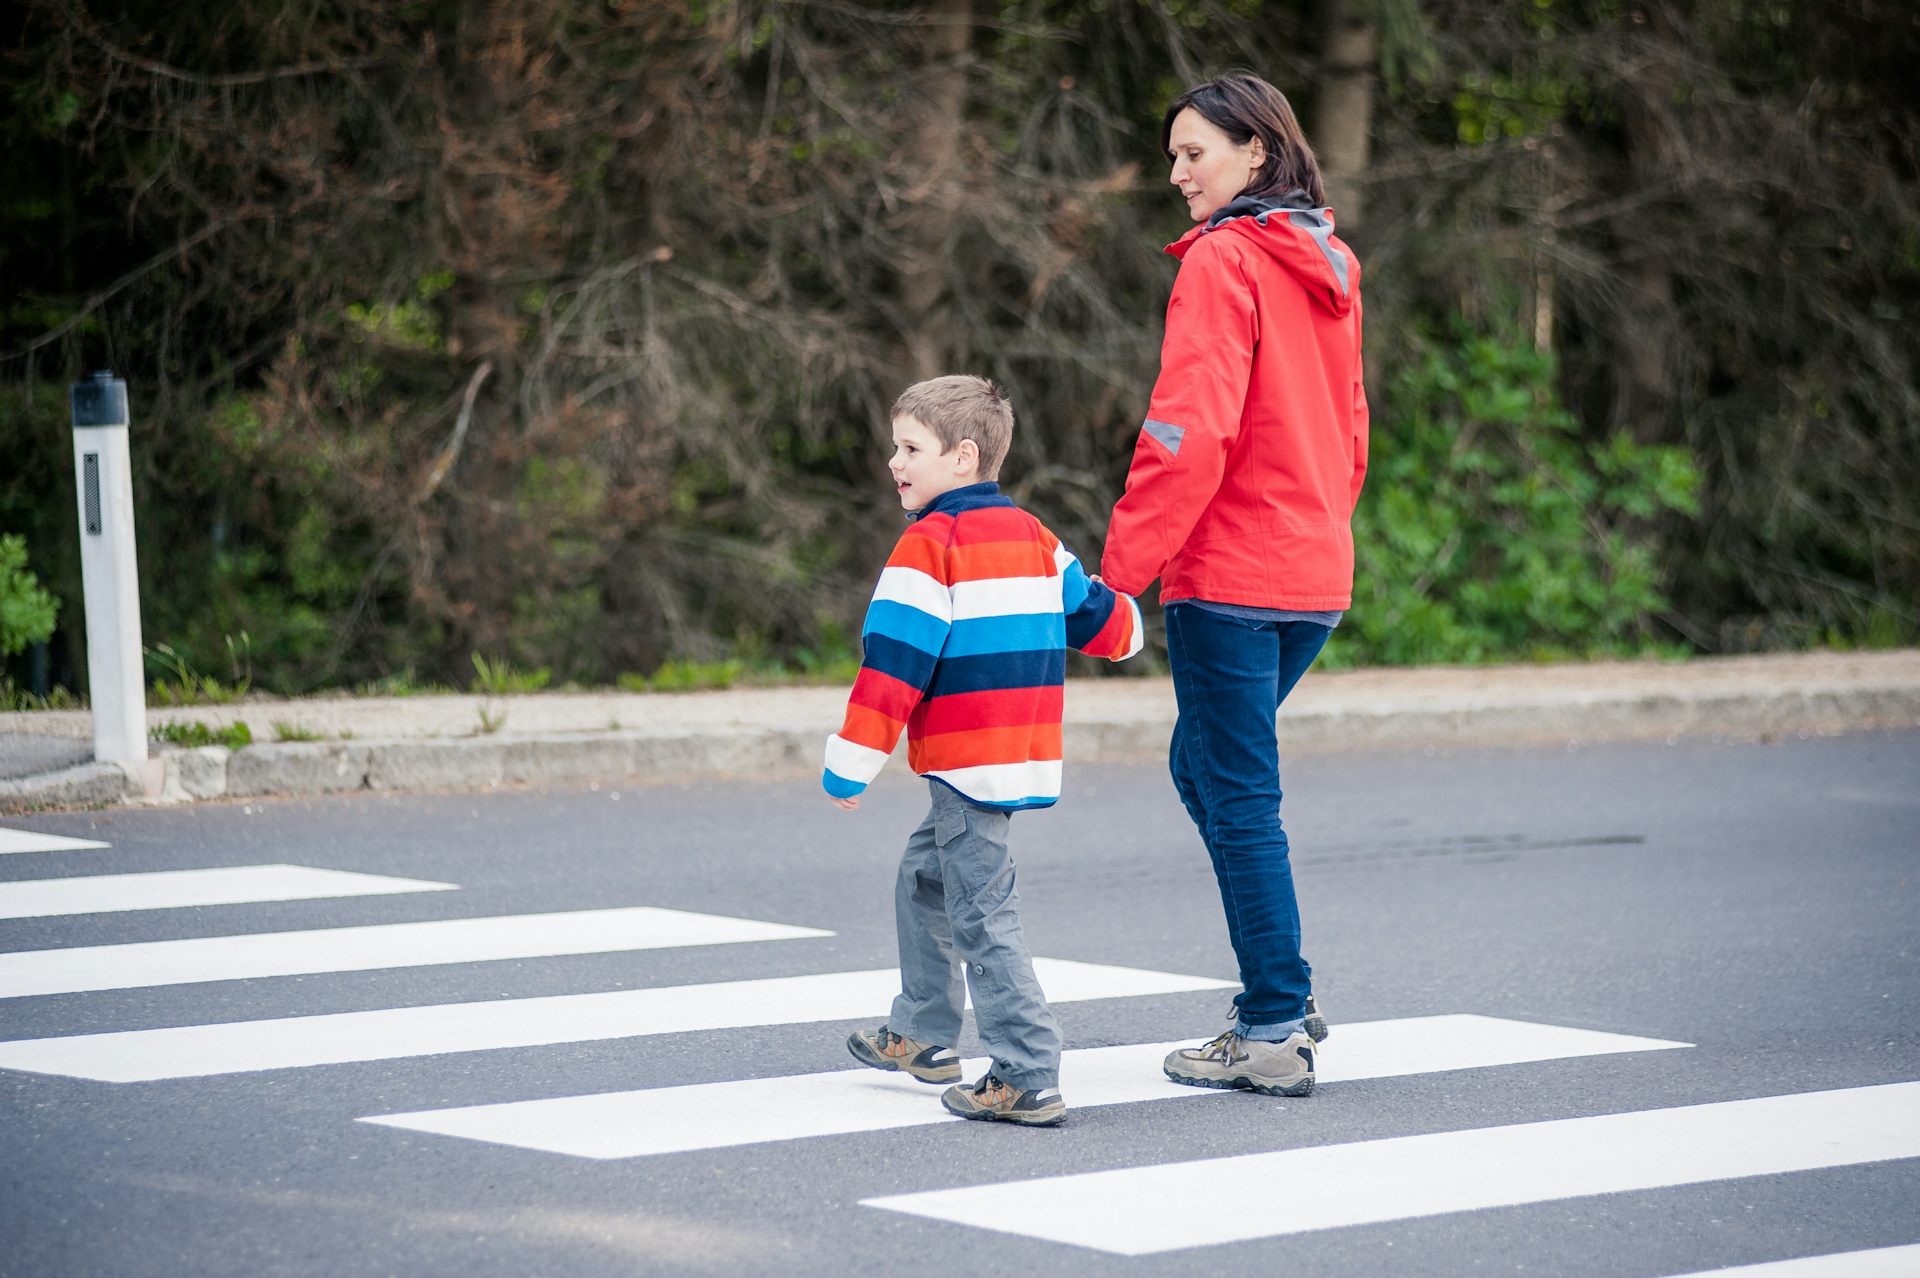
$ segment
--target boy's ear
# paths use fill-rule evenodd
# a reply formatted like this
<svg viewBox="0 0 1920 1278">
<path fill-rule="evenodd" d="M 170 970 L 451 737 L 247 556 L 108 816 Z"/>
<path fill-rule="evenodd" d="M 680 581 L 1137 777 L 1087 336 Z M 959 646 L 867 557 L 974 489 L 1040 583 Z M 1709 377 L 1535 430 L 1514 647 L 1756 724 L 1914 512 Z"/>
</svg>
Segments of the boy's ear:
<svg viewBox="0 0 1920 1278">
<path fill-rule="evenodd" d="M 979 449 L 977 443 L 970 438 L 963 438 L 955 447 L 956 456 L 955 469 L 959 474 L 971 474 L 978 472 L 979 462 Z"/>
</svg>

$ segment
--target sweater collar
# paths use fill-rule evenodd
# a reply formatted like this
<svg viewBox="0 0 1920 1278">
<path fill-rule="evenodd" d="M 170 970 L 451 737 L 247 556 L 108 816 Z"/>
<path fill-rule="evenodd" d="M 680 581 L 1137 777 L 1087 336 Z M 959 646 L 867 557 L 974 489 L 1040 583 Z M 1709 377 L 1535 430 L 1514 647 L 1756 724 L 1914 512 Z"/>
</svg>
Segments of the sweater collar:
<svg viewBox="0 0 1920 1278">
<path fill-rule="evenodd" d="M 941 494 L 919 510 L 906 512 L 910 523 L 934 514 L 958 514 L 965 510 L 993 506 L 1012 506 L 1012 501 L 1002 495 L 997 482 L 983 482 L 956 488 Z"/>
</svg>

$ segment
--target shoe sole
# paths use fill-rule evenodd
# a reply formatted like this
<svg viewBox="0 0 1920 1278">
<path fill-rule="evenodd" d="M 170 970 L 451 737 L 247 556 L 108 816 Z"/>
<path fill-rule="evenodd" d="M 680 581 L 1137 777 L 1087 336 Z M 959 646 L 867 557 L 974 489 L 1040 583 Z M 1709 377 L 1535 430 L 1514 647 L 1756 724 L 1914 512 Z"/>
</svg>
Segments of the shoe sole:
<svg viewBox="0 0 1920 1278">
<path fill-rule="evenodd" d="M 1261 1082 L 1256 1076 L 1246 1075 L 1218 1079 L 1194 1077 L 1178 1074 L 1169 1069 L 1162 1069 L 1169 1079 L 1177 1084 L 1220 1090 L 1246 1090 L 1269 1096 L 1300 1098 L 1308 1097 L 1314 1089 L 1315 1079 L 1311 1076 L 1291 1084 Z"/>
<path fill-rule="evenodd" d="M 1000 1113 L 992 1111 L 962 1111 L 946 1105 L 943 1099 L 943 1108 L 955 1116 L 974 1121 L 998 1121 L 1033 1127 L 1050 1127 L 1062 1125 L 1067 1120 L 1067 1112 L 1063 1111 L 1050 1115 L 1029 1116 L 1017 1113 Z"/>
<path fill-rule="evenodd" d="M 950 1070 L 934 1078 L 901 1062 L 872 1053 L 871 1049 L 857 1033 L 848 1038 L 847 1044 L 850 1054 L 860 1063 L 868 1067 L 886 1071 L 900 1072 L 929 1085 L 952 1085 L 961 1081 L 962 1075 L 957 1061 Z"/>
<path fill-rule="evenodd" d="M 1315 1044 L 1323 1042 L 1329 1037 L 1329 1031 L 1328 1024 L 1323 1016 L 1315 1014 L 1305 1018 L 1303 1027 L 1304 1031 Z"/>
</svg>

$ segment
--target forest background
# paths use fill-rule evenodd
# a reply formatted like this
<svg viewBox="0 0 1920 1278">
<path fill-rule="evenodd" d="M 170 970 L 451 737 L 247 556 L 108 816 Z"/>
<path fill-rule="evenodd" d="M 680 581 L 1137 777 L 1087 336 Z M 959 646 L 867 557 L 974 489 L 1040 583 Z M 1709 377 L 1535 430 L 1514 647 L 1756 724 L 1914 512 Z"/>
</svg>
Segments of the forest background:
<svg viewBox="0 0 1920 1278">
<path fill-rule="evenodd" d="M 1920 7 L 1896 0 L 1076 0 L 473 0 L 24 0 L 0 24 L 0 691 L 11 706 L 85 693 L 67 384 L 100 367 L 129 379 L 144 623 L 153 677 L 173 695 L 566 683 L 669 687 L 845 673 L 873 573 L 900 525 L 884 468 L 887 405 L 906 382 L 942 371 L 980 371 L 1009 387 L 1020 421 L 1004 484 L 1094 564 L 1152 384 L 1173 263 L 1158 250 L 1187 226 L 1158 145 L 1162 108 L 1182 87 L 1229 68 L 1255 69 L 1290 93 L 1325 169 L 1340 231 L 1363 261 L 1374 464 L 1356 518 L 1356 601 L 1325 660 L 1344 665 L 1914 643 L 1920 624 Z"/>
</svg>

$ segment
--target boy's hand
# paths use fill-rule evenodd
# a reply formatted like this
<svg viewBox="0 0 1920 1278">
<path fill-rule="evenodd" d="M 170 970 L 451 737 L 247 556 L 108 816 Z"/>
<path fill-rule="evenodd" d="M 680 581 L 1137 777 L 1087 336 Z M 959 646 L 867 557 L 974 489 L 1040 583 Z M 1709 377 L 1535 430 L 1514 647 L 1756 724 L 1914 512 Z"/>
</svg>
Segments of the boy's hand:
<svg viewBox="0 0 1920 1278">
<path fill-rule="evenodd" d="M 830 802 L 845 811 L 856 811 L 860 805 L 859 797 L 844 798 L 828 795 Z"/>
</svg>

